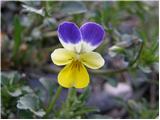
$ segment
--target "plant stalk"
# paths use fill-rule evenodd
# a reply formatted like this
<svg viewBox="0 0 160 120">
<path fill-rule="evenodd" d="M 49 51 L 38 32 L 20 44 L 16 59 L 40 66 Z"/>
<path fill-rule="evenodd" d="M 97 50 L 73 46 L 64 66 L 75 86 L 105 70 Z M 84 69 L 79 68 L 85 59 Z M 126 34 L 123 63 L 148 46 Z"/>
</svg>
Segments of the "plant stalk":
<svg viewBox="0 0 160 120">
<path fill-rule="evenodd" d="M 59 86 L 55 95 L 49 105 L 46 111 L 46 113 L 45 117 L 48 116 L 48 115 L 52 110 L 54 107 L 56 102 L 59 97 L 62 90 L 62 88 L 63 87 Z"/>
</svg>

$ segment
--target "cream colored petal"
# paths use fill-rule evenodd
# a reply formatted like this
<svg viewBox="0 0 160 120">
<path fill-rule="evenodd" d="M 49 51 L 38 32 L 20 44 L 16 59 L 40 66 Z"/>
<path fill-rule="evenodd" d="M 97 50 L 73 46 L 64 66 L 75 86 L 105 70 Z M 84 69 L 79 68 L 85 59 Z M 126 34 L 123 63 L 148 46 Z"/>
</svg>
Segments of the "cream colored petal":
<svg viewBox="0 0 160 120">
<path fill-rule="evenodd" d="M 80 59 L 83 64 L 92 69 L 97 69 L 101 68 L 104 64 L 105 62 L 101 55 L 99 53 L 95 52 L 86 52 L 88 53 L 84 53 L 80 54 Z"/>
<path fill-rule="evenodd" d="M 59 65 L 65 65 L 71 63 L 74 58 L 75 58 L 76 54 L 72 51 L 67 50 L 63 48 L 60 48 L 53 51 L 55 52 L 52 52 L 51 57 L 51 58 L 54 64 Z"/>
<path fill-rule="evenodd" d="M 65 68 L 61 70 L 58 76 L 58 83 L 62 86 L 66 88 L 70 88 L 72 87 L 79 88 L 83 88 L 87 86 L 88 86 L 89 82 L 89 76 L 87 71 L 83 64 L 78 61 L 75 61 L 71 63 L 66 66 L 65 67 Z"/>
</svg>

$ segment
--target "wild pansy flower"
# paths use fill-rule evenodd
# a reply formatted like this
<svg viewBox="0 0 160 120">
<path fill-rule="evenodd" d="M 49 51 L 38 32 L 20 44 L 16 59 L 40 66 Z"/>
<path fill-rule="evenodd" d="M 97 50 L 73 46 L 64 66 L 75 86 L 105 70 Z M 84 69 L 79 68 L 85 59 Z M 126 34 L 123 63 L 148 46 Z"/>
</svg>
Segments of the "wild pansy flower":
<svg viewBox="0 0 160 120">
<path fill-rule="evenodd" d="M 98 69 L 104 65 L 104 60 L 100 54 L 92 51 L 97 48 L 102 42 L 105 34 L 104 30 L 102 26 L 96 23 L 92 22 L 88 22 L 84 24 L 83 24 L 79 29 L 77 25 L 71 22 L 64 22 L 59 25 L 58 30 L 58 37 L 61 43 L 64 48 L 59 48 L 55 50 L 54 51 L 51 55 L 51 58 L 54 64 L 59 65 L 66 65 L 60 72 L 58 75 L 58 83 L 62 86 L 66 88 L 70 88 L 72 87 L 79 88 L 83 88 L 89 85 L 89 75 L 85 67 L 86 66 L 89 68 L 94 69 Z"/>
</svg>

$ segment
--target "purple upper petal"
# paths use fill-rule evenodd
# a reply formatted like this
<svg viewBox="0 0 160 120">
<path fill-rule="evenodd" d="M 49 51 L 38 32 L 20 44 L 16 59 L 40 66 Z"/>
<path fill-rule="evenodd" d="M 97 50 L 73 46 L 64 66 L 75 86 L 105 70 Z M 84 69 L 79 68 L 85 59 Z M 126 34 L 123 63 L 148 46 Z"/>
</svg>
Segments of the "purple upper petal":
<svg viewBox="0 0 160 120">
<path fill-rule="evenodd" d="M 77 25 L 71 22 L 64 22 L 60 24 L 58 28 L 58 36 L 60 40 L 61 38 L 61 41 L 67 43 L 71 43 L 75 44 L 79 42 L 81 40 L 81 36 L 79 28 L 76 26 Z"/>
<path fill-rule="evenodd" d="M 105 32 L 104 31 L 103 27 L 100 25 L 93 22 L 87 22 L 89 23 L 84 23 L 86 24 L 82 25 L 80 29 L 82 36 L 83 41 L 87 42 L 88 43 L 89 43 L 94 46 L 98 46 L 102 41 L 104 37 Z"/>
</svg>

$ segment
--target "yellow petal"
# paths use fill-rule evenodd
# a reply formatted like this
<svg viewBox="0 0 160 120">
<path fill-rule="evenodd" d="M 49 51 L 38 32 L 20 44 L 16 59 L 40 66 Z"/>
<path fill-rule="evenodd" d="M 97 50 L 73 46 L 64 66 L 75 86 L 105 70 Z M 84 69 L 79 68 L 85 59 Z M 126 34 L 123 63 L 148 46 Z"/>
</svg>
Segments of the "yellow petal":
<svg viewBox="0 0 160 120">
<path fill-rule="evenodd" d="M 72 87 L 79 88 L 83 88 L 87 86 L 88 86 L 89 82 L 89 76 L 87 71 L 83 64 L 78 61 L 73 61 L 73 62 L 65 66 L 65 68 L 63 68 L 60 72 L 58 76 L 58 83 L 62 86 L 66 88 L 70 88 Z"/>
<path fill-rule="evenodd" d="M 67 50 L 63 48 L 61 48 L 54 50 L 55 51 L 51 54 L 51 58 L 54 64 L 59 65 L 65 65 L 71 63 L 72 61 L 76 55 L 74 52 Z"/>
<path fill-rule="evenodd" d="M 92 69 L 97 69 L 103 66 L 105 62 L 101 55 L 99 53 L 95 52 L 89 52 L 85 53 L 82 53 L 80 56 L 80 60 L 83 64 Z"/>
</svg>

